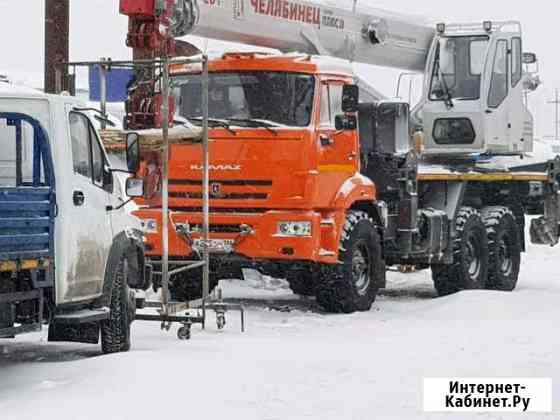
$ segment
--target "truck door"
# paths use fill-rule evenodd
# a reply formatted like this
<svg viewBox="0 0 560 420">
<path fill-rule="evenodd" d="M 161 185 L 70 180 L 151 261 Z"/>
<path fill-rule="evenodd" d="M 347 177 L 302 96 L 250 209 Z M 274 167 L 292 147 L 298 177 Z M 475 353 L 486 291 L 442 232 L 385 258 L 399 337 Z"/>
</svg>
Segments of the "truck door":
<svg viewBox="0 0 560 420">
<path fill-rule="evenodd" d="M 110 202 L 112 183 L 106 180 L 111 178 L 106 175 L 106 159 L 94 129 L 89 119 L 85 114 L 68 109 L 68 129 L 70 136 L 69 145 L 71 149 L 73 174 L 71 184 L 71 191 L 65 192 L 72 195 L 70 208 L 65 209 L 64 222 L 72 225 L 68 231 L 68 259 L 70 267 L 66 267 L 65 280 L 57 289 L 57 299 L 58 303 L 84 300 L 101 295 L 106 264 L 113 237 L 107 207 Z"/>
<path fill-rule="evenodd" d="M 509 134 L 511 124 L 509 114 L 510 98 L 508 95 L 509 91 L 508 62 L 508 38 L 497 39 L 494 49 L 493 60 L 491 57 L 491 70 L 489 80 L 489 86 L 487 99 L 486 120 L 486 131 L 485 135 L 487 144 L 492 144 L 494 150 L 500 150 L 507 152 L 509 148 Z"/>
<path fill-rule="evenodd" d="M 524 138 L 525 133 L 526 111 L 523 95 L 523 86 L 522 77 L 523 73 L 522 64 L 522 41 L 520 36 L 513 36 L 510 41 L 510 90 L 509 118 L 510 130 L 510 140 L 512 143 L 513 151 L 524 151 L 526 146 L 525 143 L 529 143 L 532 139 Z M 530 148 L 530 144 L 526 145 Z"/>
<path fill-rule="evenodd" d="M 335 130 L 335 116 L 342 114 L 342 91 L 344 83 L 340 81 L 325 81 L 321 84 L 320 117 L 317 142 L 319 148 L 318 169 L 321 188 L 320 199 L 323 205 L 329 206 L 327 201 L 332 200 L 344 182 L 359 170 L 359 157 L 356 130 L 340 131 Z"/>
</svg>

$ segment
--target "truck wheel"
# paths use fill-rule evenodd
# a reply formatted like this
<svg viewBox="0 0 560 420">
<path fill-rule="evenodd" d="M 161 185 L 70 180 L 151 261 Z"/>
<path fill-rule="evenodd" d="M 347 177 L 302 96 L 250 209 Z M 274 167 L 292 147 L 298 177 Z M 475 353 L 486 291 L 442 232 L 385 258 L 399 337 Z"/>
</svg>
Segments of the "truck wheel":
<svg viewBox="0 0 560 420">
<path fill-rule="evenodd" d="M 347 216 L 345 225 L 343 229 L 339 252 L 339 258 L 340 264 L 330 266 L 324 265 L 321 277 L 316 288 L 316 294 L 317 302 L 327 311 L 333 313 L 352 313 L 356 311 L 367 311 L 371 309 L 384 275 L 385 265 L 382 257 L 380 237 L 372 219 L 365 212 L 357 211 L 350 211 Z"/>
<path fill-rule="evenodd" d="M 518 226 L 514 215 L 511 210 L 506 207 L 496 206 L 483 209 L 482 216 L 487 230 L 489 249 L 489 266 L 487 288 L 492 290 L 513 291 L 517 284 L 519 274 L 521 258 L 521 244 Z"/>
<path fill-rule="evenodd" d="M 288 281 L 290 288 L 294 294 L 302 296 L 315 296 L 315 286 L 317 282 L 315 273 L 310 270 L 294 270 L 286 273 L 286 280 Z"/>
<path fill-rule="evenodd" d="M 130 295 L 126 277 L 127 264 L 124 258 L 119 261 L 114 273 L 110 299 L 110 318 L 101 324 L 101 337 L 102 351 L 106 354 L 120 352 L 127 352 L 130 348 L 130 327 L 131 323 L 130 314 Z"/>
<path fill-rule="evenodd" d="M 486 229 L 480 214 L 476 209 L 469 207 L 462 207 L 456 216 L 456 235 L 453 246 L 454 260 L 452 265 L 446 266 L 432 266 L 432 275 L 435 287 L 440 297 L 468 289 L 484 289 L 487 281 L 489 260 L 489 253 Z"/>
</svg>

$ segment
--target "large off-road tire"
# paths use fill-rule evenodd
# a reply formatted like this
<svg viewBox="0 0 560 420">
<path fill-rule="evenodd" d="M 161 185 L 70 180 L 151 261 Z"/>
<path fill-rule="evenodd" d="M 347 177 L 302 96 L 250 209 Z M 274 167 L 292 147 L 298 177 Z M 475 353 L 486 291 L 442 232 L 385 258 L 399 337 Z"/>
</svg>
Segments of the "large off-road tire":
<svg viewBox="0 0 560 420">
<path fill-rule="evenodd" d="M 520 270 L 521 256 L 521 241 L 517 222 L 512 211 L 506 207 L 498 206 L 484 208 L 482 212 L 482 217 L 487 230 L 489 253 L 489 264 L 487 289 L 506 291 L 513 291 L 516 287 Z"/>
<path fill-rule="evenodd" d="M 470 207 L 464 207 L 459 210 L 456 219 L 456 234 L 453 245 L 454 258 L 452 265 L 436 265 L 432 267 L 432 275 L 435 287 L 439 295 L 443 296 L 469 289 L 485 289 L 487 280 L 489 261 L 489 253 L 486 227 L 479 212 L 475 209 Z"/>
<path fill-rule="evenodd" d="M 127 352 L 130 348 L 131 343 L 130 336 L 130 328 L 132 320 L 131 315 L 133 312 L 130 290 L 127 283 L 127 263 L 124 257 L 119 262 L 113 274 L 113 278 L 110 299 L 110 315 L 109 319 L 101 323 L 101 337 L 102 351 L 105 353 Z"/>
<path fill-rule="evenodd" d="M 300 270 L 296 270 L 290 271 L 286 273 L 286 280 L 288 281 L 290 288 L 294 294 L 302 296 L 315 296 L 315 290 L 318 279 L 318 274 L 313 271 L 309 269 L 302 269 Z"/>
<path fill-rule="evenodd" d="M 316 286 L 316 300 L 327 311 L 333 313 L 352 313 L 358 311 L 369 311 L 375 300 L 379 287 L 383 282 L 385 271 L 385 266 L 382 254 L 380 236 L 374 223 L 367 213 L 360 211 L 349 211 L 347 216 L 341 239 L 339 250 L 339 265 L 322 265 L 321 277 Z"/>
</svg>

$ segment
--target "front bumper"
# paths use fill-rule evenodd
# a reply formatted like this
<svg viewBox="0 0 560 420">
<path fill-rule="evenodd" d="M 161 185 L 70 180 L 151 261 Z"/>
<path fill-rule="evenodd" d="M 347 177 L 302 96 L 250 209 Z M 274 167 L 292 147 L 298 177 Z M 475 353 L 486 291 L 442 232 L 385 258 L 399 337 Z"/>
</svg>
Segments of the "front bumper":
<svg viewBox="0 0 560 420">
<path fill-rule="evenodd" d="M 328 263 L 337 263 L 338 239 L 333 216 L 311 211 L 291 211 L 272 210 L 259 213 L 212 213 L 210 217 L 210 239 L 219 239 L 234 240 L 233 253 L 251 259 L 268 260 L 293 260 Z M 169 234 L 169 257 L 185 257 L 193 255 L 196 251 L 190 242 L 202 238 L 201 228 L 203 220 L 202 214 L 170 211 Z M 161 224 L 162 216 L 161 209 L 141 209 L 134 213 L 143 220 L 156 220 L 157 232 L 146 232 L 146 255 L 158 257 L 162 255 Z M 303 221 L 311 223 L 312 235 L 303 237 L 278 235 L 278 223 L 286 221 Z M 178 231 L 184 230 L 185 225 L 189 227 L 191 235 L 188 239 Z"/>
</svg>

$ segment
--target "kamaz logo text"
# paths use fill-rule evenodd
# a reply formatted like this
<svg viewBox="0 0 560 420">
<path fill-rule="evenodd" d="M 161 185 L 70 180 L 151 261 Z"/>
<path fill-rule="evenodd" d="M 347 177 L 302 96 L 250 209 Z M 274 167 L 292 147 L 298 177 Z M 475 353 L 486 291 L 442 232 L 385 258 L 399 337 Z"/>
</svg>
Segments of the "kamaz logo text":
<svg viewBox="0 0 560 420">
<path fill-rule="evenodd" d="M 216 171 L 241 171 L 243 166 L 239 165 L 231 165 L 227 164 L 229 165 L 211 165 L 209 166 L 209 170 Z M 203 170 L 203 166 L 201 165 L 191 165 L 190 169 L 192 170 L 201 171 Z"/>
<path fill-rule="evenodd" d="M 220 198 L 222 195 L 222 187 L 220 183 L 211 183 L 210 186 L 210 195 L 215 198 Z"/>
</svg>

